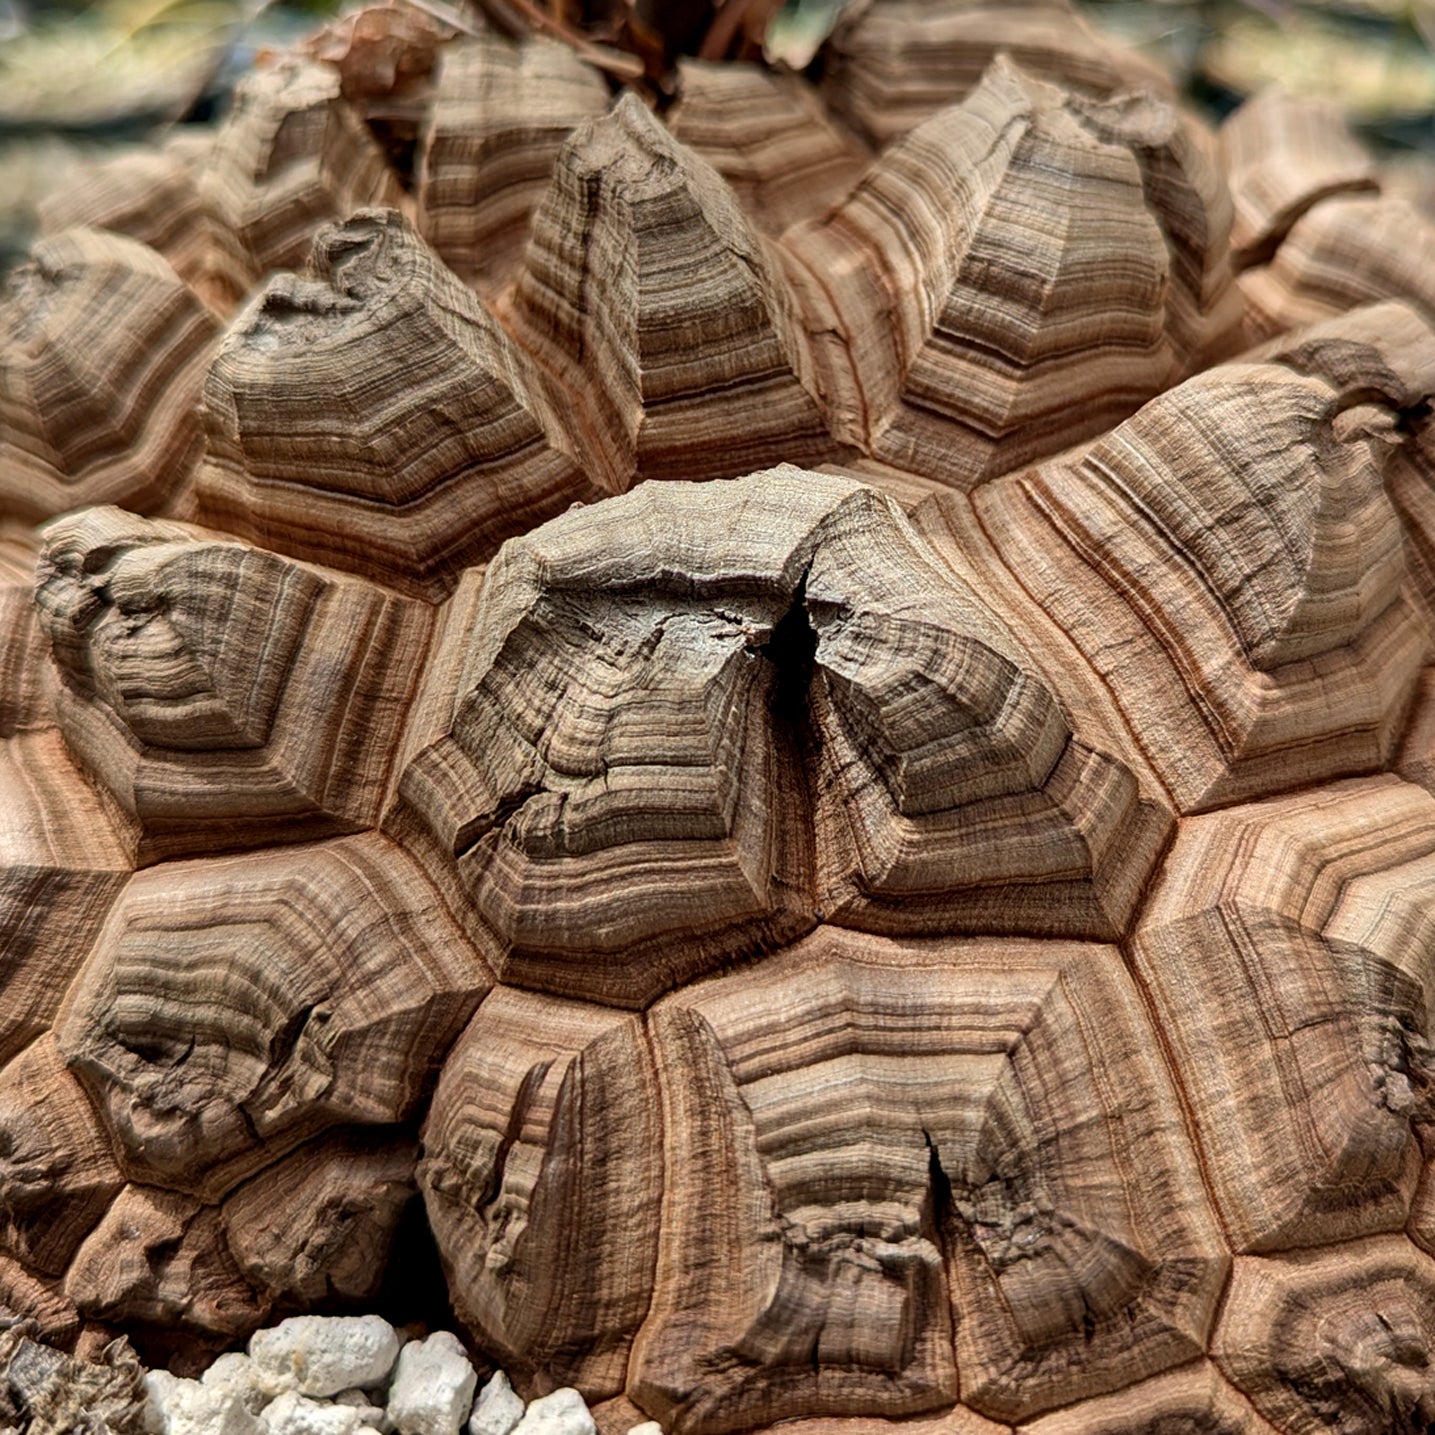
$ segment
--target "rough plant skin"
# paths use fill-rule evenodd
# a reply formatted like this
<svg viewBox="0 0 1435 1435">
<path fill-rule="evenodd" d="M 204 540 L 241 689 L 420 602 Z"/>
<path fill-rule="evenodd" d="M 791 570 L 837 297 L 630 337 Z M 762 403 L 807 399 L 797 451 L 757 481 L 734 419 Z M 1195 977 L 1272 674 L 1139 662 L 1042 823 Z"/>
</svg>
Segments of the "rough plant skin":
<svg viewBox="0 0 1435 1435">
<path fill-rule="evenodd" d="M 1207 135 L 1148 70 L 1058 7 L 877 0 L 833 34 L 821 81 L 689 62 L 661 116 L 551 40 L 448 36 L 384 6 L 249 77 L 214 140 L 115 163 L 63 203 L 0 308 L 0 1305 L 34 1323 L 0 1340 L 18 1429 L 50 1376 L 33 1337 L 91 1351 L 122 1330 L 153 1360 L 222 1350 L 283 1315 L 396 1308 L 433 1288 L 523 1398 L 590 1404 L 601 1435 L 653 1420 L 671 1435 L 1170 1435 L 1415 1435 L 1435 1424 L 1435 1186 L 1425 1149 L 1435 1116 L 1435 356 L 1426 221 L 1399 207 L 1330 107 L 1264 96 Z M 452 1338 L 398 1357 L 421 1407 L 425 1349 L 461 1406 L 472 1374 Z M 364 119 L 422 112 L 413 174 L 397 175 Z M 123 1352 L 84 1375 L 117 1435 L 135 1389 Z M 311 1376 L 315 1393 L 365 1383 L 347 1368 Z"/>
</svg>

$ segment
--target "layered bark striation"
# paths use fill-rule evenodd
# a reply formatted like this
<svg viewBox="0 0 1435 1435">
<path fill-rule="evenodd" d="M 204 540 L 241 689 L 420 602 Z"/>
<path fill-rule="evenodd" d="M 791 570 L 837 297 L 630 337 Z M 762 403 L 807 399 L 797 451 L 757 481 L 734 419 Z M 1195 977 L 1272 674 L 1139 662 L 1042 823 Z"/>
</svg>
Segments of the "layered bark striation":
<svg viewBox="0 0 1435 1435">
<path fill-rule="evenodd" d="M 198 485 L 203 520 L 281 551 L 354 571 L 434 603 L 446 596 L 463 567 L 488 558 L 503 540 L 600 491 L 581 473 L 557 415 L 495 320 L 395 210 L 365 210 L 316 237 L 305 276 L 276 276 L 234 322 L 210 369 L 203 396 L 208 449 Z"/>
<path fill-rule="evenodd" d="M 1108 853 L 1150 870 L 1166 830 L 1120 762 L 1079 742 L 1049 689 L 1026 670 L 1020 645 L 971 589 L 932 560 L 893 502 L 841 478 L 783 468 L 711 489 L 648 485 L 623 500 L 564 516 L 504 550 L 476 596 L 455 598 L 455 621 L 444 630 L 387 826 L 432 866 L 504 980 L 637 1007 L 678 982 L 793 938 L 822 920 L 878 931 L 1013 930 L 1104 938 L 1123 929 L 1140 887 L 1111 870 Z M 715 545 L 706 526 L 715 509 L 726 512 Z M 1027 834 L 1022 844 L 1000 841 L 1002 830 Z"/>
<path fill-rule="evenodd" d="M 879 0 L 851 12 L 824 52 L 821 84 L 754 66 L 682 62 L 663 104 L 619 87 L 568 46 L 375 6 L 253 73 L 213 136 L 114 160 L 59 200 L 0 311 L 0 1306 L 87 1350 L 122 1326 L 156 1359 L 221 1348 L 277 1315 L 425 1297 L 443 1275 L 457 1319 L 528 1396 L 576 1385 L 607 1433 L 655 1417 L 671 1435 L 1305 1435 L 1413 1435 L 1435 1424 L 1435 1177 L 1430 960 L 1435 948 L 1435 361 L 1428 225 L 1398 201 L 1328 105 L 1259 96 L 1212 136 L 1148 72 L 1057 3 Z M 64 1377 L 8 1333 L 36 1401 Z M 134 1395 L 118 1353 L 94 1401 Z"/>
<path fill-rule="evenodd" d="M 964 104 L 942 110 L 892 145 L 829 219 L 788 235 L 796 276 L 817 336 L 820 379 L 835 433 L 887 463 L 964 489 L 1108 428 L 1178 378 L 1232 350 L 1241 314 L 1226 255 L 1230 208 L 1202 148 L 1167 104 L 1149 95 L 1106 102 L 1071 95 L 998 58 Z"/>
<path fill-rule="evenodd" d="M 269 843 L 280 825 L 288 840 L 360 830 L 374 823 L 383 797 L 395 742 L 415 687 L 429 634 L 430 611 L 373 586 L 294 562 L 233 540 L 214 541 L 188 526 L 147 522 L 113 508 L 96 508 L 52 525 L 37 574 L 37 607 L 59 671 L 58 723 L 68 745 L 129 820 L 142 861 Z"/>
<path fill-rule="evenodd" d="M 41 240 L 8 281 L 0 317 L 0 514 L 31 523 L 85 504 L 118 502 L 141 512 L 184 513 L 192 502 L 190 486 L 203 446 L 194 404 L 218 333 L 217 321 L 158 254 L 133 239 L 80 227 Z"/>
<path fill-rule="evenodd" d="M 733 1431 L 807 1412 L 897 1416 L 948 1405 L 957 1391 L 981 1413 L 1011 1420 L 1180 1362 L 1201 1351 L 1227 1264 L 1184 1145 L 1176 1101 L 1145 1045 L 1144 1019 L 1113 950 L 1062 943 L 889 941 L 829 930 L 759 968 L 664 998 L 651 1015 L 668 1133 L 658 1291 L 634 1355 L 633 1396 L 676 1431 Z M 1111 1109 L 1101 1091 L 1140 1085 L 1154 1099 Z M 1104 1026 L 1099 1056 L 1077 1036 L 1092 1019 Z M 722 1192 L 716 1226 L 696 1191 Z"/>
</svg>

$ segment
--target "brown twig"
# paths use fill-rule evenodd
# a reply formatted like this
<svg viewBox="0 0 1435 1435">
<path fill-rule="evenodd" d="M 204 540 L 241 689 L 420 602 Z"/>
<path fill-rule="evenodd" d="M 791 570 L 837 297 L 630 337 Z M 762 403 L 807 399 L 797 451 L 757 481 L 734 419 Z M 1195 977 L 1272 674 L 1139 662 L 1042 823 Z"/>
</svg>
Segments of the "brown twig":
<svg viewBox="0 0 1435 1435">
<path fill-rule="evenodd" d="M 724 0 L 717 7 L 715 15 L 698 51 L 699 58 L 712 61 L 721 60 L 727 55 L 733 39 L 753 0 Z"/>
<path fill-rule="evenodd" d="M 638 59 L 593 43 L 578 31 L 557 19 L 532 0 L 501 0 L 502 5 L 512 6 L 535 28 L 562 39 L 593 65 L 627 82 L 643 77 L 644 67 Z M 503 29 L 512 29 L 511 18 L 495 12 L 500 6 L 500 0 L 475 0 L 479 8 Z"/>
<path fill-rule="evenodd" d="M 717 9 L 715 17 L 699 49 L 699 57 L 706 60 L 720 60 L 730 56 L 739 29 L 743 33 L 748 47 L 760 50 L 773 17 L 782 6 L 784 0 L 726 0 Z"/>
</svg>

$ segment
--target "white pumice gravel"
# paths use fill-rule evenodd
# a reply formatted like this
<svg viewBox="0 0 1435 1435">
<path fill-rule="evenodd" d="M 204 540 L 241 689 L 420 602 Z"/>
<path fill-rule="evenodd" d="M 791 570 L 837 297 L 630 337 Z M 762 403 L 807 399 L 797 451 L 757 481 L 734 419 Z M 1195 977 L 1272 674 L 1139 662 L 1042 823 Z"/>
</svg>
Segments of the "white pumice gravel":
<svg viewBox="0 0 1435 1435">
<path fill-rule="evenodd" d="M 387 1413 L 399 1435 L 459 1435 L 473 1403 L 477 1375 L 459 1339 L 451 1332 L 439 1330 L 422 1341 L 410 1342 L 399 1354 L 387 1401 Z"/>
<path fill-rule="evenodd" d="M 208 1389 L 236 1396 L 251 1413 L 257 1414 L 267 1404 L 286 1389 L 294 1387 L 292 1376 L 284 1380 L 277 1380 L 266 1375 L 245 1353 L 229 1352 L 219 1356 L 200 1377 L 200 1383 Z"/>
<path fill-rule="evenodd" d="M 145 1371 L 144 1379 L 146 1401 L 143 1413 L 143 1427 L 147 1435 L 165 1435 L 167 1428 L 167 1409 L 172 1389 L 180 1383 L 180 1379 L 164 1369 Z"/>
<path fill-rule="evenodd" d="M 209 1389 L 199 1381 L 173 1378 L 155 1380 L 154 1376 L 167 1375 L 167 1372 L 150 1372 L 146 1379 L 149 1400 L 145 1424 L 159 1435 L 268 1435 L 258 1418 L 248 1410 L 241 1399 L 231 1392 Z"/>
<path fill-rule="evenodd" d="M 280 1396 L 264 1409 L 260 1418 L 267 1435 L 354 1435 L 363 1422 L 357 1410 L 352 1407 L 311 1399 L 293 1391 Z"/>
<path fill-rule="evenodd" d="M 389 1376 L 400 1348 L 400 1338 L 390 1323 L 375 1314 L 355 1317 L 300 1316 L 284 1320 L 276 1327 L 256 1332 L 249 1341 L 249 1355 L 266 1377 L 290 1381 L 292 1387 L 305 1396 L 330 1396 L 345 1388 L 378 1386 Z"/>
<path fill-rule="evenodd" d="M 514 1391 L 505 1372 L 498 1370 L 478 1392 L 467 1427 L 467 1435 L 510 1435 L 525 1414 L 525 1403 Z"/>
<path fill-rule="evenodd" d="M 393 1427 L 382 1404 L 374 1403 L 381 1397 L 372 1395 L 361 1389 L 353 1388 L 339 1392 L 334 1397 L 334 1403 L 355 1409 L 363 1425 L 368 1425 L 379 1431 L 381 1435 L 392 1435 Z"/>
<path fill-rule="evenodd" d="M 561 1388 L 526 1405 L 502 1370 L 496 1371 L 482 1386 L 459 1338 L 448 1330 L 407 1341 L 380 1316 L 293 1317 L 251 1337 L 248 1353 L 230 1352 L 217 1357 L 199 1379 L 183 1379 L 161 1369 L 145 1372 L 146 1401 L 143 1428 L 147 1435 L 597 1435 L 595 1421 L 579 1391 Z M 664 1435 L 659 1422 L 648 1421 L 632 1426 L 627 1435 Z"/>
<path fill-rule="evenodd" d="M 522 1419 L 514 1429 L 513 1435 L 597 1435 L 596 1426 L 582 1396 L 576 1389 L 565 1387 L 530 1402 Z"/>
</svg>

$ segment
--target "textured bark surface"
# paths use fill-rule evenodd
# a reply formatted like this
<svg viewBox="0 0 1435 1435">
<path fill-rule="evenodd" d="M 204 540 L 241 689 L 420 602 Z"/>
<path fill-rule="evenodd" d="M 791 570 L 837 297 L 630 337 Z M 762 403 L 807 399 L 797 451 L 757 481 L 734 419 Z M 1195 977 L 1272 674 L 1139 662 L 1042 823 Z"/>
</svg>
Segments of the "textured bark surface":
<svg viewBox="0 0 1435 1435">
<path fill-rule="evenodd" d="M 995 4 L 972 0 L 933 4 L 926 0 L 888 0 L 853 11 L 851 20 L 839 28 L 826 52 L 824 95 L 831 107 L 877 144 L 883 146 L 975 89 L 995 56 L 1004 52 L 1032 74 L 1082 92 L 1105 94 L 1125 88 L 1149 88 L 1164 97 L 1172 91 L 1169 79 L 1143 58 L 1099 35 L 1075 13 L 1068 0 L 1022 0 L 1015 4 Z"/>
<path fill-rule="evenodd" d="M 1431 277 L 1435 254 L 1435 224 L 1401 199 L 1363 195 L 1335 198 L 1317 206 L 1296 221 L 1269 263 L 1246 271 L 1239 280 L 1246 299 L 1248 327 L 1255 336 L 1280 332 L 1386 299 L 1407 300 L 1428 313 L 1435 311 L 1435 281 Z"/>
<path fill-rule="evenodd" d="M 218 314 L 228 315 L 254 282 L 253 266 L 232 230 L 226 227 L 206 203 L 200 191 L 200 175 L 213 147 L 213 137 L 184 135 L 170 140 L 160 150 L 128 152 L 87 169 L 83 181 L 47 197 L 39 207 L 40 229 L 50 234 L 82 225 L 136 238 L 167 259 L 181 278 Z"/>
<path fill-rule="evenodd" d="M 1291 96 L 1272 88 L 1240 107 L 1220 129 L 1220 152 L 1235 196 L 1235 221 L 1232 234 L 1233 257 L 1241 268 L 1268 259 L 1302 215 L 1331 196 L 1379 189 L 1376 163 L 1352 133 L 1341 110 L 1333 101 Z"/>
<path fill-rule="evenodd" d="M 1428 1354 L 1435 1336 L 1435 1262 L 1396 1236 L 1356 1243 L 1331 1252 L 1305 1252 L 1269 1259 L 1243 1257 L 1238 1261 L 1213 1347 L 1218 1362 L 1258 1409 L 1282 1429 L 1300 1434 L 1334 1428 L 1355 1435 L 1415 1435 L 1435 1422 L 1435 1392 L 1430 1381 Z"/>
<path fill-rule="evenodd" d="M 622 1391 L 632 1340 L 649 1306 L 656 1255 L 662 1130 L 655 1070 L 641 1017 L 500 987 L 471 1022 L 446 1065 L 425 1130 L 421 1185 L 463 1315 L 507 1366 L 544 1391 L 575 1383 L 598 1399 Z"/>
<path fill-rule="evenodd" d="M 46 234 L 0 304 L 0 1312 L 36 1322 L 0 1335 L 0 1388 L 46 1399 L 71 1376 L 24 1345 L 34 1334 L 91 1351 L 119 1329 L 166 1356 L 218 1349 L 278 1315 L 446 1293 L 475 1347 L 531 1396 L 576 1385 L 607 1435 L 656 1418 L 671 1435 L 1416 1435 L 1435 1426 L 1435 328 L 1431 225 L 1402 205 L 1329 107 L 1263 95 L 1210 134 L 1149 70 L 1059 5 L 873 0 L 832 36 L 817 83 L 750 65 L 680 64 L 669 104 L 619 86 L 555 40 L 452 35 L 398 7 L 370 8 L 250 75 L 214 138 L 114 160 L 47 210 Z M 94 1374 L 96 1409 L 133 1394 L 121 1349 Z M 415 138 L 412 174 L 395 171 L 364 115 Z"/>
<path fill-rule="evenodd" d="M 363 204 L 399 204 L 403 192 L 380 148 L 352 108 L 343 101 L 341 77 L 331 67 L 286 56 L 270 67 L 256 71 L 240 82 L 229 111 L 197 180 L 205 207 L 237 241 L 256 278 L 273 269 L 302 264 L 315 228 L 328 220 L 341 219 Z"/>
<path fill-rule="evenodd" d="M 608 114 L 577 127 L 557 157 L 552 185 L 534 217 L 532 242 L 505 313 L 519 342 L 535 356 L 555 408 L 568 416 L 569 435 L 609 492 L 621 492 L 643 478 L 700 479 L 731 476 L 776 462 L 818 460 L 837 451 L 819 410 L 807 341 L 776 257 L 744 216 L 731 189 L 710 165 L 677 142 L 634 95 L 628 94 Z"/>
<path fill-rule="evenodd" d="M 483 34 L 445 47 L 440 56 L 434 96 L 423 140 L 417 202 L 419 230 L 453 272 L 491 292 L 501 289 L 518 267 L 527 244 L 531 211 L 543 200 L 558 153 L 571 129 L 608 109 L 609 93 L 599 74 L 581 61 L 568 45 L 543 37 L 517 44 L 497 34 Z"/>
<path fill-rule="evenodd" d="M 168 511 L 183 514 L 192 500 L 188 487 L 203 447 L 194 403 L 219 329 L 213 316 L 158 253 L 127 237 L 81 227 L 41 240 L 10 279 L 0 324 L 0 500 L 7 515 L 31 521 L 86 504 L 117 502 L 140 512 Z"/>
<path fill-rule="evenodd" d="M 1185 823 L 1133 943 L 1137 970 L 1147 986 L 1186 1083 L 1209 1177 L 1237 1251 L 1283 1250 L 1403 1227 L 1422 1162 L 1414 1128 L 1427 1121 L 1426 971 L 1420 957 L 1435 829 L 1429 793 L 1384 776 L 1213 814 Z"/>
<path fill-rule="evenodd" d="M 754 65 L 681 61 L 678 97 L 664 118 L 673 137 L 713 166 L 730 186 L 743 211 L 763 231 L 776 237 L 792 224 L 824 213 L 844 199 L 870 161 L 870 151 L 831 117 L 811 88 L 794 75 L 776 74 Z"/>
<path fill-rule="evenodd" d="M 810 313 L 822 315 L 817 355 L 833 427 L 845 439 L 888 463 L 963 488 L 1103 431 L 1180 376 L 1231 350 L 1240 320 L 1226 255 L 1229 210 L 1208 161 L 1174 110 L 1151 95 L 1102 102 L 1070 94 L 1033 78 L 1001 57 L 963 104 L 945 109 L 894 143 L 832 217 L 788 236 Z"/>
<path fill-rule="evenodd" d="M 1197 811 L 1351 772 L 1379 769 L 1391 759 L 1431 637 L 1412 596 L 1398 516 L 1382 485 L 1407 409 L 1421 407 L 1435 377 L 1431 331 L 1414 314 L 1384 314 L 1378 343 L 1361 323 L 1343 323 L 1263 362 L 1218 366 L 1165 393 L 1081 454 L 985 485 L 972 496 L 976 517 L 1007 567 L 1097 670 L 1178 811 Z"/>
<path fill-rule="evenodd" d="M 431 621 L 429 610 L 378 588 L 232 541 L 216 542 L 185 526 L 149 523 L 112 508 L 92 509 L 49 525 L 37 575 L 36 602 L 60 676 L 56 714 L 67 745 L 133 822 L 142 861 L 269 842 L 366 828 L 377 819 L 397 738 L 421 668 Z"/>
<path fill-rule="evenodd" d="M 886 941 L 854 933 L 822 932 L 758 968 L 664 998 L 651 1016 L 668 1136 L 657 1292 L 636 1349 L 630 1393 L 670 1429 L 720 1432 L 822 1410 L 835 1414 L 880 1402 L 893 1416 L 943 1407 L 961 1386 L 965 1402 L 987 1415 L 1014 1419 L 1183 1361 L 1202 1350 L 1228 1263 L 1190 1161 L 1174 1096 L 1148 1045 L 1140 1003 L 1113 950 L 1065 943 Z M 1144 1092 L 1113 1110 L 1103 1092 Z"/>
<path fill-rule="evenodd" d="M 350 569 L 433 603 L 445 597 L 464 566 L 488 558 L 502 541 L 577 502 L 602 495 L 580 471 L 558 415 L 525 374 L 511 343 L 483 304 L 460 284 L 397 212 L 366 210 L 316 240 L 306 274 L 275 276 L 231 326 L 208 373 L 203 406 L 208 446 L 198 485 L 203 520 L 300 558 Z M 351 389 L 358 375 L 367 398 Z"/>
<path fill-rule="evenodd" d="M 490 984 L 487 971 L 464 941 L 421 871 L 381 837 L 373 834 L 302 848 L 162 865 L 136 875 L 117 901 L 56 1018 L 55 1035 L 65 1061 L 94 1094 L 128 1177 L 214 1198 L 308 1137 L 340 1124 L 394 1124 L 420 1114 L 442 1056 Z M 315 933 L 323 933 L 323 960 L 314 948 Z"/>
</svg>

